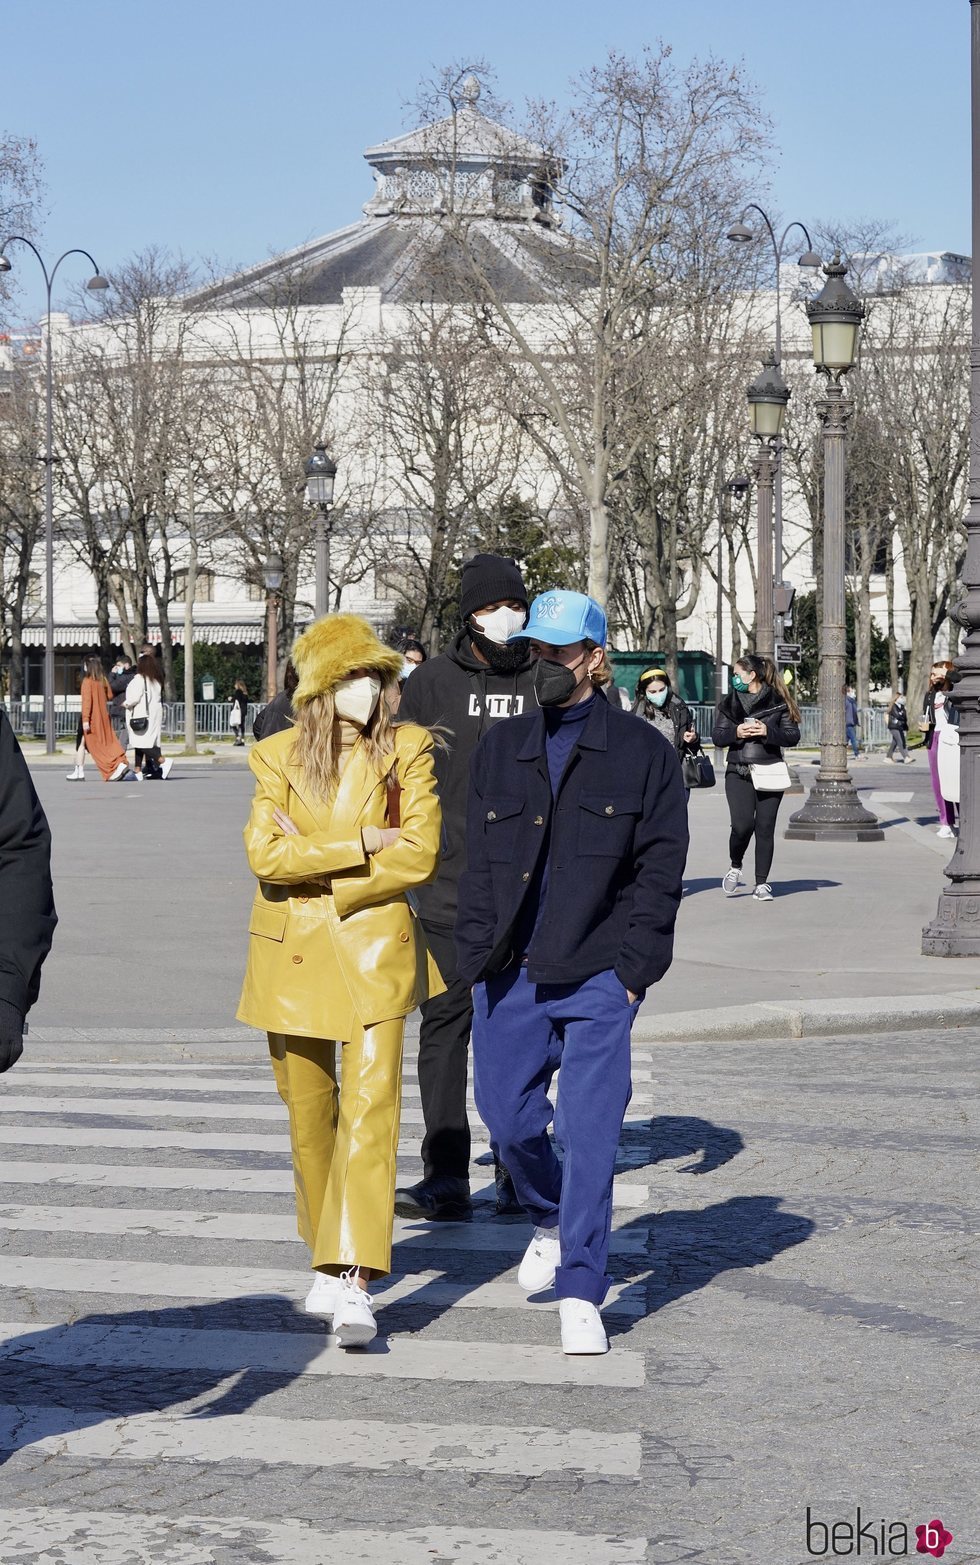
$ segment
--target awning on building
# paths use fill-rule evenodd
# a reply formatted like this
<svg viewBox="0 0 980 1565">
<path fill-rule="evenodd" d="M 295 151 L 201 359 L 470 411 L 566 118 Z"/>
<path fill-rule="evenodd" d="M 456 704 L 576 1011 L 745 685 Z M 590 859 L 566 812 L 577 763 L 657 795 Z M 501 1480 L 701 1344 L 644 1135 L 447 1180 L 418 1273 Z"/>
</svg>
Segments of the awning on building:
<svg viewBox="0 0 980 1565">
<path fill-rule="evenodd" d="M 249 623 L 239 622 L 226 623 L 199 622 L 194 625 L 194 642 L 216 645 L 260 645 L 264 638 L 264 620 Z M 90 648 L 98 645 L 98 628 L 94 622 L 56 623 L 54 629 L 54 643 L 57 648 Z M 46 639 L 44 625 L 32 625 L 24 628 L 23 643 L 27 647 L 45 646 Z M 172 641 L 175 646 L 182 646 L 184 641 L 183 620 L 171 626 Z M 121 632 L 117 623 L 110 621 L 110 634 L 114 645 L 121 645 Z M 155 644 L 161 640 L 159 625 L 151 625 L 148 630 L 148 640 Z"/>
</svg>

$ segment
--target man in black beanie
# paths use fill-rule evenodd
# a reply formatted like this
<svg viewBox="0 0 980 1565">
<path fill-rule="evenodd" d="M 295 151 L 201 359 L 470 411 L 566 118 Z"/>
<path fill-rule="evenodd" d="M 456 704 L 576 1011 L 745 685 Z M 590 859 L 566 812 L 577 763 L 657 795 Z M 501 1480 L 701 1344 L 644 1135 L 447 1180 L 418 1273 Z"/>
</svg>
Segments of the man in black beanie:
<svg viewBox="0 0 980 1565">
<path fill-rule="evenodd" d="M 453 938 L 459 879 L 465 864 L 465 832 L 470 758 L 481 737 L 492 723 L 536 708 L 527 642 L 508 643 L 508 638 L 524 627 L 529 597 L 516 561 L 492 554 L 478 554 L 464 564 L 461 579 L 462 629 L 443 653 L 418 667 L 404 685 L 398 719 L 442 728 L 449 748 L 436 751 L 435 766 L 443 817 L 442 859 L 436 881 L 417 890 L 421 919 L 432 951 L 448 987 L 446 994 L 423 1004 L 418 1067 L 425 1132 L 422 1148 L 424 1178 L 415 1186 L 397 1189 L 395 1211 L 402 1216 L 458 1221 L 472 1216 L 469 1186 L 470 1135 L 466 1105 L 469 1036 L 472 1020 L 471 988 L 457 977 Z M 497 1168 L 497 1212 L 520 1211 L 506 1171 Z"/>
</svg>

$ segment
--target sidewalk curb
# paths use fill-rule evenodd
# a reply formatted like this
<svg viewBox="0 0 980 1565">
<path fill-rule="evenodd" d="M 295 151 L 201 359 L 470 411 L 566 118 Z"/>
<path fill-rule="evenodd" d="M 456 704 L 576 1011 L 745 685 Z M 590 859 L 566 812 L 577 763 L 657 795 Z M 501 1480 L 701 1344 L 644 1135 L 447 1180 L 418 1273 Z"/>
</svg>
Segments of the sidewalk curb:
<svg viewBox="0 0 980 1565">
<path fill-rule="evenodd" d="M 754 1039 L 795 1039 L 918 1030 L 949 1030 L 967 1026 L 980 1026 L 980 988 L 933 995 L 888 996 L 803 1002 L 765 1002 L 723 1009 L 719 1008 L 638 1016 L 632 1032 L 633 1043 L 720 1042 Z"/>
</svg>

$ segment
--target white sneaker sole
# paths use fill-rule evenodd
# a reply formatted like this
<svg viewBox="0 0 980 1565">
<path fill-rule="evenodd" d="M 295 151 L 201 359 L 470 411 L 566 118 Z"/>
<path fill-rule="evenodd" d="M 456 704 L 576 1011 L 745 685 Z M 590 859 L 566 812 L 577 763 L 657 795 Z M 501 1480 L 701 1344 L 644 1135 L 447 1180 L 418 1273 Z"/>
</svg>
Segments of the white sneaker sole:
<svg viewBox="0 0 980 1565">
<path fill-rule="evenodd" d="M 377 1336 L 377 1326 L 375 1322 L 353 1322 L 348 1324 L 338 1323 L 334 1321 L 334 1332 L 338 1347 L 347 1348 L 364 1346 Z"/>
<path fill-rule="evenodd" d="M 567 1356 L 597 1356 L 609 1352 L 608 1338 L 601 1347 L 596 1343 L 576 1345 L 562 1343 L 563 1353 Z"/>
</svg>

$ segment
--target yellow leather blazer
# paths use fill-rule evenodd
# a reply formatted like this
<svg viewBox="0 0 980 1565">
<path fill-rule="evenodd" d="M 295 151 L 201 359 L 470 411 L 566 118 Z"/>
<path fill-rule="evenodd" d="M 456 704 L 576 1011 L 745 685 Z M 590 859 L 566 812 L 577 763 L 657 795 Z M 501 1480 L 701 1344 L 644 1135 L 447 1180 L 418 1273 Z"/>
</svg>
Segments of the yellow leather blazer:
<svg viewBox="0 0 980 1565">
<path fill-rule="evenodd" d="M 374 855 L 365 854 L 361 834 L 363 826 L 384 827 L 388 792 L 359 743 L 353 747 L 334 797 L 325 801 L 312 796 L 292 758 L 295 730 L 277 733 L 253 747 L 248 761 L 258 781 L 244 838 L 249 865 L 259 881 L 250 917 L 248 962 L 237 1018 L 262 1030 L 312 1037 L 338 1037 L 336 1017 L 352 1010 L 363 1027 L 405 1015 L 425 999 L 445 989 L 405 892 L 434 878 L 438 868 L 441 815 L 435 787 L 431 735 L 417 725 L 405 724 L 395 729 L 398 780 L 401 786 L 399 841 Z M 298 826 L 300 835 L 283 835 L 272 818 L 277 806 Z"/>
</svg>

